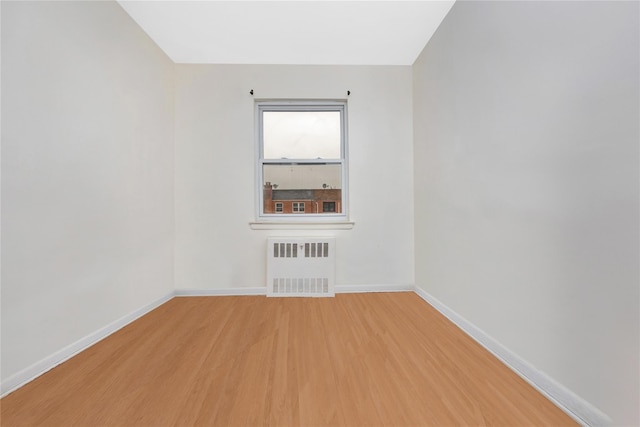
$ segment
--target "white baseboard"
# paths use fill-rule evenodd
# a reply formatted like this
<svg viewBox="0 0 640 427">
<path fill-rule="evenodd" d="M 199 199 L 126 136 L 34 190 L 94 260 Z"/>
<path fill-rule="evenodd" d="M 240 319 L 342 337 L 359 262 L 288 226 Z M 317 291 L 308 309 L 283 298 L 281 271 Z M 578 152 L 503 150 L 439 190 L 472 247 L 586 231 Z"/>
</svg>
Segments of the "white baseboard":
<svg viewBox="0 0 640 427">
<path fill-rule="evenodd" d="M 120 318 L 106 326 L 86 336 L 51 355 L 22 370 L 3 381 L 0 387 L 0 397 L 4 397 L 14 391 L 86 349 L 100 341 L 137 319 L 163 304 L 173 298 L 174 294 L 173 292 L 159 299 L 140 308 L 131 313 Z"/>
<path fill-rule="evenodd" d="M 231 288 L 209 289 L 177 289 L 174 295 L 178 297 L 191 296 L 232 296 L 255 295 L 266 295 L 266 287 L 248 287 L 244 288 Z M 414 285 L 380 284 L 382 285 L 335 285 L 335 293 L 354 293 L 377 292 L 391 292 L 414 291 Z"/>
<path fill-rule="evenodd" d="M 358 293 L 381 292 L 399 292 L 414 291 L 414 285 L 384 284 L 379 284 L 377 285 L 335 285 L 335 293 Z"/>
<path fill-rule="evenodd" d="M 266 295 L 266 287 L 247 287 L 245 288 L 231 288 L 209 289 L 178 289 L 174 292 L 177 297 L 194 296 L 235 296 L 258 295 Z"/>
<path fill-rule="evenodd" d="M 608 416 L 574 393 L 542 372 L 492 338 L 481 330 L 421 288 L 416 286 L 415 291 L 418 295 L 504 363 L 508 367 L 521 377 L 581 425 L 594 427 L 612 425 L 612 420 Z"/>
</svg>

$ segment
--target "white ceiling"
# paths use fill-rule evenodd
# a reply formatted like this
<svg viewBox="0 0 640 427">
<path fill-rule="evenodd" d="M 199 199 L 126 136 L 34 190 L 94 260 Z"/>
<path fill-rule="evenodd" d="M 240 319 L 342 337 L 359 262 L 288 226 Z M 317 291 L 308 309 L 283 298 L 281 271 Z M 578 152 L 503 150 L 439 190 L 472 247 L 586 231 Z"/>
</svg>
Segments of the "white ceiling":
<svg viewBox="0 0 640 427">
<path fill-rule="evenodd" d="M 119 0 L 120 5 L 164 51 L 175 63 L 250 64 L 396 65 L 412 65 L 456 0 L 424 1 L 309 1 L 305 0 L 291 1 L 187 1 Z"/>
</svg>

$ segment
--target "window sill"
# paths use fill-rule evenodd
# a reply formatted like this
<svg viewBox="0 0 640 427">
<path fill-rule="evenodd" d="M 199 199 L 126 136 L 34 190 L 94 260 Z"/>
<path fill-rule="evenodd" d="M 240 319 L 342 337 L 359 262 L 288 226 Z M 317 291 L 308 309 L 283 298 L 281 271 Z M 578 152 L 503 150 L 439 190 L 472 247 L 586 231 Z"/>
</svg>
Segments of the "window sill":
<svg viewBox="0 0 640 427">
<path fill-rule="evenodd" d="M 260 221 L 249 223 L 251 229 L 258 230 L 346 230 L 354 228 L 355 223 L 350 221 L 332 222 L 284 222 L 280 221 L 276 222 Z"/>
</svg>

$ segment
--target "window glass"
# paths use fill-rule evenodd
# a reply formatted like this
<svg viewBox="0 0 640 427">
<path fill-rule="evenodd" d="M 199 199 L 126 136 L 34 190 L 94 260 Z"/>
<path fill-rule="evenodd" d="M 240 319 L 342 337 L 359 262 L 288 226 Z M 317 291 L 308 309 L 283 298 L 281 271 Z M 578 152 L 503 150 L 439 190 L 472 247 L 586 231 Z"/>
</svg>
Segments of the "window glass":
<svg viewBox="0 0 640 427">
<path fill-rule="evenodd" d="M 341 119 L 339 111 L 264 111 L 263 116 L 263 159 L 339 159 L 341 155 Z"/>
<path fill-rule="evenodd" d="M 274 186 L 274 189 L 286 190 L 295 189 L 342 189 L 342 168 L 341 164 L 310 164 L 306 165 L 302 164 L 265 164 L 263 167 L 263 184 L 269 182 Z"/>
</svg>

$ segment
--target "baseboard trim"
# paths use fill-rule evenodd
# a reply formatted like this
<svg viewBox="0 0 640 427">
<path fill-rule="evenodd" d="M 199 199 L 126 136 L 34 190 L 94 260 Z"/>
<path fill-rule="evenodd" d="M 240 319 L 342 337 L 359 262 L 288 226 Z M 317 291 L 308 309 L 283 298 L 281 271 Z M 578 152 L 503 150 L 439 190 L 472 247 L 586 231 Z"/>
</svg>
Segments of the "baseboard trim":
<svg viewBox="0 0 640 427">
<path fill-rule="evenodd" d="M 174 295 L 178 297 L 197 296 L 229 296 L 260 295 L 266 295 L 266 287 L 249 287 L 245 288 L 230 288 L 208 289 L 177 289 Z M 382 284 L 378 285 L 335 285 L 335 293 L 356 293 L 379 292 L 411 292 L 415 290 L 413 285 Z"/>
<path fill-rule="evenodd" d="M 6 396 L 19 388 L 35 379 L 81 352 L 92 346 L 132 322 L 165 303 L 174 297 L 174 292 L 171 293 L 138 309 L 131 313 L 122 317 L 69 345 L 51 355 L 7 378 L 0 386 L 0 397 Z"/>
<path fill-rule="evenodd" d="M 335 285 L 335 293 L 359 293 L 382 292 L 401 292 L 414 291 L 414 285 L 386 284 L 379 284 L 377 285 Z"/>
<path fill-rule="evenodd" d="M 421 288 L 416 286 L 414 292 L 418 295 L 501 361 L 507 366 L 571 417 L 577 422 L 584 426 L 596 427 L 612 425 L 612 420 L 605 414 L 567 388 L 548 376 L 508 349 L 460 315 Z"/>
<path fill-rule="evenodd" d="M 229 296 L 266 295 L 266 287 L 248 287 L 246 288 L 231 288 L 209 289 L 177 289 L 175 292 L 175 296 L 179 297 L 196 296 Z"/>
</svg>

